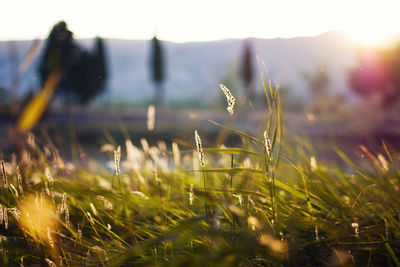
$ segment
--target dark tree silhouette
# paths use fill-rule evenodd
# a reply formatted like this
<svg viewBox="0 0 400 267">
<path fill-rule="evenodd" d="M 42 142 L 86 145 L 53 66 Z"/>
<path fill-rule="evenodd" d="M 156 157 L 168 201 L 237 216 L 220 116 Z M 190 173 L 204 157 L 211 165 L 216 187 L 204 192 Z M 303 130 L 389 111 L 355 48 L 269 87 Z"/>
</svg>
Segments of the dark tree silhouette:
<svg viewBox="0 0 400 267">
<path fill-rule="evenodd" d="M 102 38 L 98 37 L 97 36 L 95 43 L 95 45 L 93 53 L 93 66 L 92 66 L 96 75 L 96 80 L 95 78 L 96 86 L 94 87 L 98 88 L 98 93 L 102 93 L 105 89 L 108 76 L 108 71 L 106 58 L 104 44 Z"/>
<path fill-rule="evenodd" d="M 43 52 L 43 56 L 39 68 L 39 72 L 42 86 L 45 83 L 51 72 L 56 71 L 60 71 L 62 74 L 62 78 L 59 85 L 58 92 L 61 93 L 66 93 L 69 87 L 69 83 L 67 77 L 67 75 L 80 53 L 80 48 L 76 44 L 73 38 L 73 34 L 67 27 L 66 23 L 63 20 L 55 25 L 52 29 L 48 38 Z"/>
<path fill-rule="evenodd" d="M 251 44 L 249 40 L 245 40 L 243 52 L 241 62 L 240 70 L 241 78 L 243 83 L 245 95 L 248 100 L 253 100 L 254 98 L 254 91 L 253 78 L 254 74 L 253 67 L 253 53 Z"/>
<path fill-rule="evenodd" d="M 70 78 L 72 83 L 71 88 L 73 94 L 74 100 L 81 104 L 86 104 L 90 102 L 90 100 L 104 92 L 105 88 L 107 75 L 107 71 L 104 47 L 103 42 L 101 38 L 97 37 L 95 42 L 95 46 L 93 52 L 82 51 L 80 56 L 73 68 L 71 68 L 70 74 Z"/>
<path fill-rule="evenodd" d="M 163 52 L 161 44 L 157 37 L 155 35 L 152 40 L 152 50 L 150 62 L 151 66 L 151 77 L 153 81 L 155 88 L 155 101 L 154 99 L 155 104 L 159 106 L 164 104 L 164 92 L 163 83 L 165 74 L 164 73 L 164 63 Z"/>
<path fill-rule="evenodd" d="M 58 95 L 63 97 L 65 102 L 69 104 L 73 102 L 81 104 L 86 104 L 104 91 L 107 74 L 104 47 L 101 38 L 97 38 L 93 52 L 89 52 L 83 49 L 74 41 L 72 32 L 67 27 L 66 23 L 61 21 L 53 27 L 47 40 L 39 70 L 42 86 L 52 71 L 59 71 L 62 77 L 56 92 Z"/>
</svg>

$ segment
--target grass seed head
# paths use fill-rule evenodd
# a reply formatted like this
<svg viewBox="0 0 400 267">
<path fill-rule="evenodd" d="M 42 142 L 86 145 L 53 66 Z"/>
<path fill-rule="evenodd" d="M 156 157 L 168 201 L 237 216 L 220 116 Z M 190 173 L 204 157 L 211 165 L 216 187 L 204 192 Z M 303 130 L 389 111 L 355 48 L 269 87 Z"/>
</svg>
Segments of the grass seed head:
<svg viewBox="0 0 400 267">
<path fill-rule="evenodd" d="M 98 213 L 93 203 L 90 203 L 90 206 L 92 211 L 95 216 L 98 216 Z"/>
<path fill-rule="evenodd" d="M 11 213 L 17 221 L 18 223 L 20 220 L 21 215 L 20 211 L 16 208 L 8 208 L 7 211 Z"/>
<path fill-rule="evenodd" d="M 281 240 L 279 240 L 268 234 L 264 234 L 260 236 L 259 241 L 260 244 L 267 247 L 273 251 L 276 252 L 284 252 L 285 249 L 284 244 Z"/>
<path fill-rule="evenodd" d="M 315 227 L 315 240 L 319 240 L 320 239 L 319 234 L 318 226 L 316 224 Z"/>
<path fill-rule="evenodd" d="M 143 193 L 139 191 L 131 191 L 131 194 L 133 194 L 143 198 L 147 200 L 148 198 L 149 200 L 148 196 L 147 196 Z M 158 179 L 160 178 L 155 178 Z"/>
<path fill-rule="evenodd" d="M 227 100 L 228 106 L 227 105 L 227 110 L 232 117 L 234 113 L 235 98 L 230 91 L 225 85 L 221 84 L 219 86 L 225 95 L 225 96 Z"/>
<path fill-rule="evenodd" d="M 249 216 L 247 219 L 248 226 L 250 226 L 253 231 L 254 231 L 261 228 L 261 225 L 259 221 L 256 217 L 252 216 Z"/>
<path fill-rule="evenodd" d="M 57 267 L 57 266 L 54 262 L 47 258 L 45 260 L 49 267 Z"/>
<path fill-rule="evenodd" d="M 104 205 L 107 210 L 111 210 L 113 209 L 113 205 L 108 199 L 103 196 L 97 196 L 96 198 L 100 200 L 102 200 Z"/>
<path fill-rule="evenodd" d="M 357 239 L 359 236 L 359 224 L 355 222 L 354 221 L 351 225 L 354 230 L 355 236 Z"/>
<path fill-rule="evenodd" d="M 51 235 L 50 229 L 47 225 L 47 233 L 48 241 L 51 247 L 52 248 L 54 248 L 55 247 L 54 242 L 54 241 Z"/>
<path fill-rule="evenodd" d="M 388 230 L 389 226 L 388 222 L 386 218 L 384 218 L 385 228 L 385 237 L 387 241 L 389 238 L 389 228 Z"/>
<path fill-rule="evenodd" d="M 4 188 L 8 188 L 8 180 L 5 168 L 5 164 L 3 160 L 1 160 L 2 175 L 3 183 Z"/>
<path fill-rule="evenodd" d="M 189 201 L 190 205 L 193 205 L 194 197 L 194 186 L 192 183 L 190 186 L 189 197 Z"/>
<path fill-rule="evenodd" d="M 8 217 L 7 208 L 4 208 L 3 211 L 3 217 L 5 228 L 6 229 L 8 229 L 8 223 L 9 225 Z"/>
<path fill-rule="evenodd" d="M 310 159 L 310 166 L 312 171 L 316 171 L 318 168 L 317 162 L 315 157 L 313 156 L 311 156 Z"/>
<path fill-rule="evenodd" d="M 92 216 L 90 212 L 88 210 L 87 215 L 89 217 L 90 223 L 94 225 L 95 223 Z"/>
<path fill-rule="evenodd" d="M 264 144 L 268 162 L 271 162 L 272 160 L 272 148 L 271 141 L 268 135 L 267 131 L 264 131 Z"/>
<path fill-rule="evenodd" d="M 154 130 L 155 120 L 155 109 L 154 105 L 150 105 L 149 107 L 148 105 L 147 116 L 147 127 L 149 131 L 153 131 Z"/>
<path fill-rule="evenodd" d="M 389 165 L 387 161 L 383 155 L 379 153 L 378 155 L 378 159 L 384 171 L 387 172 L 389 171 Z"/>
<path fill-rule="evenodd" d="M 82 230 L 80 224 L 78 224 L 77 229 L 78 235 L 78 239 L 81 244 L 82 242 Z"/>
<path fill-rule="evenodd" d="M 62 197 L 62 201 L 61 205 L 60 214 L 63 214 L 67 208 L 66 205 L 66 193 L 63 193 Z"/>
<path fill-rule="evenodd" d="M 98 246 L 94 246 L 90 248 L 92 249 L 91 250 L 95 252 L 104 258 L 105 261 L 109 261 L 108 260 L 107 252 L 105 250 Z"/>
<path fill-rule="evenodd" d="M 180 156 L 179 147 L 177 143 L 173 142 L 172 143 L 172 148 L 174 163 L 175 167 L 179 167 L 180 165 Z"/>
<path fill-rule="evenodd" d="M 195 130 L 195 139 L 197 150 L 199 161 L 201 167 L 205 167 L 204 154 L 203 152 L 201 139 L 199 135 L 197 130 Z"/>
<path fill-rule="evenodd" d="M 145 153 L 147 153 L 149 149 L 149 145 L 146 139 L 145 138 L 141 138 L 140 141 L 142 148 Z"/>
<path fill-rule="evenodd" d="M 119 145 L 116 150 L 115 148 L 114 151 L 114 163 L 115 171 L 115 175 L 119 176 L 120 174 L 120 162 L 121 152 L 121 148 Z"/>
<path fill-rule="evenodd" d="M 19 167 L 17 165 L 17 178 L 18 186 L 21 196 L 23 193 L 23 189 L 22 178 Z"/>
<path fill-rule="evenodd" d="M 14 185 L 10 183 L 10 187 L 14 194 L 16 198 L 19 198 L 19 194 L 17 190 L 14 186 Z"/>
</svg>

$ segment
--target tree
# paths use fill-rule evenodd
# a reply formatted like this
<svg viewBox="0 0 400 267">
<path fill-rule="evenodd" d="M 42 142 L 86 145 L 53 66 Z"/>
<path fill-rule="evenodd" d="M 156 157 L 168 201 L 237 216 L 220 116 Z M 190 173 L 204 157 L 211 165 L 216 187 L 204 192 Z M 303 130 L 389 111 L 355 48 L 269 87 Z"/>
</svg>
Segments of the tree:
<svg viewBox="0 0 400 267">
<path fill-rule="evenodd" d="M 90 102 L 90 100 L 104 92 L 106 83 L 107 71 L 104 48 L 103 42 L 101 38 L 97 37 L 95 42 L 95 46 L 92 52 L 82 51 L 80 56 L 70 72 L 71 86 L 72 93 L 74 100 L 80 104 L 86 104 Z"/>
<path fill-rule="evenodd" d="M 101 38 L 96 38 L 95 45 L 93 52 L 89 52 L 83 49 L 77 44 L 73 38 L 73 33 L 67 27 L 66 23 L 62 21 L 54 26 L 51 31 L 46 43 L 39 69 L 42 86 L 53 71 L 61 72 L 62 77 L 56 91 L 57 95 L 62 96 L 65 102 L 69 103 L 73 102 L 81 104 L 86 104 L 104 91 L 107 74 L 104 46 Z"/>
<path fill-rule="evenodd" d="M 95 45 L 93 53 L 93 71 L 94 69 L 96 79 L 95 80 L 95 87 L 98 88 L 98 93 L 102 93 L 105 89 L 108 76 L 108 71 L 104 45 L 102 38 L 98 37 L 97 37 L 95 41 Z"/>
<path fill-rule="evenodd" d="M 151 66 L 151 77 L 155 86 L 155 99 L 154 101 L 156 105 L 163 105 L 164 99 L 163 85 L 164 77 L 164 63 L 163 52 L 162 47 L 159 40 L 158 39 L 155 34 L 152 40 L 152 50 L 150 62 Z"/>
<path fill-rule="evenodd" d="M 253 78 L 254 74 L 253 67 L 253 53 L 251 44 L 247 39 L 244 44 L 244 47 L 240 67 L 241 65 L 240 71 L 240 75 L 243 83 L 246 99 L 250 100 L 254 99 L 254 89 Z"/>
<path fill-rule="evenodd" d="M 39 66 L 39 72 L 42 86 L 53 71 L 59 71 L 62 75 L 62 77 L 58 87 L 58 93 L 67 93 L 69 88 L 68 73 L 73 66 L 80 53 L 80 49 L 74 41 L 72 32 L 68 29 L 65 22 L 61 21 L 54 26 L 51 31 L 48 38 L 43 52 L 43 56 Z"/>
</svg>

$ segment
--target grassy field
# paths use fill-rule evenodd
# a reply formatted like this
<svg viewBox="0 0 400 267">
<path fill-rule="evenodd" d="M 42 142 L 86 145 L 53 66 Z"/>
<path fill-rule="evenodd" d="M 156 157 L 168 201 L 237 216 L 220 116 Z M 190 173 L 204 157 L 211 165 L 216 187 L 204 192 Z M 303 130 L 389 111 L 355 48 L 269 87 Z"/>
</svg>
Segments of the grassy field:
<svg viewBox="0 0 400 267">
<path fill-rule="evenodd" d="M 151 147 L 144 138 L 136 147 L 128 137 L 121 144 L 108 137 L 109 144 L 98 145 L 109 160 L 99 162 L 78 150 L 81 161 L 68 161 L 60 157 L 60 153 L 50 138 L 36 141 L 33 135 L 27 135 L 25 149 L 7 157 L 11 160 L 1 162 L 2 177 L 0 199 L 1 244 L 0 261 L 2 266 L 46 266 L 130 266 L 134 265 L 173 266 L 400 266 L 400 211 L 398 159 L 400 155 L 383 142 L 382 153 L 375 153 L 361 145 L 362 156 L 355 161 L 332 143 L 332 149 L 341 160 L 340 164 L 324 161 L 317 157 L 312 143 L 302 139 L 285 138 L 278 90 L 265 86 L 268 103 L 264 123 L 257 135 L 234 129 L 235 116 L 226 113 L 229 122 L 223 125 L 213 121 L 208 122 L 221 129 L 222 142 L 213 147 L 205 146 L 201 130 L 192 133 L 192 143 L 172 144 L 171 148 L 161 141 Z M 231 140 L 232 133 L 237 140 Z"/>
</svg>

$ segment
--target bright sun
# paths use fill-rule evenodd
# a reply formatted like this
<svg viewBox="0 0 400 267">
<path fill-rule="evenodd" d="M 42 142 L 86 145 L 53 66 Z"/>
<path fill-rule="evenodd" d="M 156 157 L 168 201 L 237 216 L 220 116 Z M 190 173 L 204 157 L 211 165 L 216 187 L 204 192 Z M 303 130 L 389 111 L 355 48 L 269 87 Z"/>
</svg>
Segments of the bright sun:
<svg viewBox="0 0 400 267">
<path fill-rule="evenodd" d="M 369 29 L 354 31 L 348 31 L 350 38 L 359 43 L 362 45 L 373 46 L 378 46 L 385 45 L 389 44 L 392 38 L 394 37 L 392 33 L 387 32 L 381 29 L 379 30 L 373 31 L 372 32 L 370 28 Z"/>
<path fill-rule="evenodd" d="M 395 13 L 399 4 L 397 3 L 391 2 L 391 6 L 383 0 L 382 3 L 378 4 L 370 2 L 364 1 L 364 3 L 358 3 L 357 6 L 353 6 L 353 12 L 359 8 L 358 12 L 350 16 L 346 17 L 346 21 L 344 21 L 343 30 L 345 30 L 353 40 L 363 45 L 372 46 L 382 46 L 389 45 L 397 38 L 396 33 L 399 33 L 398 25 L 399 21 L 398 17 Z"/>
</svg>

